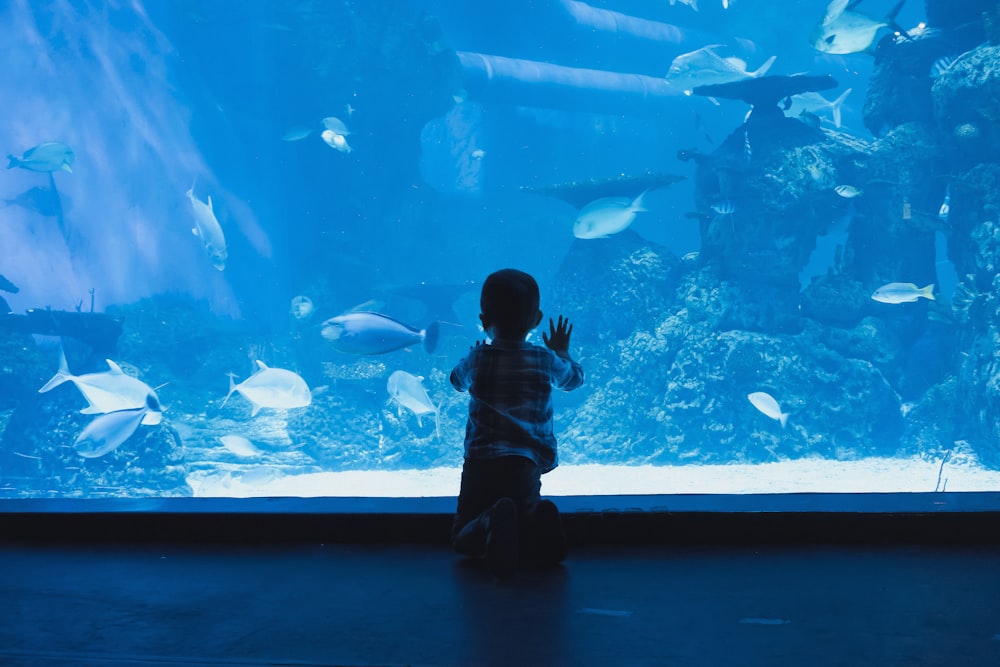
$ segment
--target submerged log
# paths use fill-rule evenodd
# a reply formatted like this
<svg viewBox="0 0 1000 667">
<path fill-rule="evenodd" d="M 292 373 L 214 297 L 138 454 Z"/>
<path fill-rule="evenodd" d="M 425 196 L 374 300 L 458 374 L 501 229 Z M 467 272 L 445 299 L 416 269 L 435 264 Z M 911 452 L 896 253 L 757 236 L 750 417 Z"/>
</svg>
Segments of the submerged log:
<svg viewBox="0 0 1000 667">
<path fill-rule="evenodd" d="M 24 315 L 9 312 L 5 314 L 0 313 L 0 332 L 7 332 L 61 336 L 74 338 L 88 345 L 98 353 L 109 353 L 114 350 L 123 329 L 123 319 L 102 313 L 59 311 L 44 309 L 28 309 Z"/>
</svg>

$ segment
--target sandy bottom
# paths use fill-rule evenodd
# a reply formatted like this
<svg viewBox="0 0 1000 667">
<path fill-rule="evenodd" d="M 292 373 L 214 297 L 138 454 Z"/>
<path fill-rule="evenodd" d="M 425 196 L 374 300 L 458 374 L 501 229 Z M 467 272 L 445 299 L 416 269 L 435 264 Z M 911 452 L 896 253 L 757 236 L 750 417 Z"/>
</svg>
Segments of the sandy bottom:
<svg viewBox="0 0 1000 667">
<path fill-rule="evenodd" d="M 655 494 L 721 494 L 930 492 L 937 490 L 958 491 L 1000 491 L 1000 472 L 969 464 L 953 465 L 919 459 L 871 458 L 854 461 L 837 461 L 809 459 L 754 465 L 628 466 L 589 465 L 562 466 L 543 477 L 543 494 L 549 496 Z M 194 473 L 187 479 L 197 497 L 416 497 L 457 496 L 461 471 L 456 468 L 435 468 L 422 470 L 326 472 L 291 475 L 274 468 L 261 468 L 244 472 Z"/>
</svg>

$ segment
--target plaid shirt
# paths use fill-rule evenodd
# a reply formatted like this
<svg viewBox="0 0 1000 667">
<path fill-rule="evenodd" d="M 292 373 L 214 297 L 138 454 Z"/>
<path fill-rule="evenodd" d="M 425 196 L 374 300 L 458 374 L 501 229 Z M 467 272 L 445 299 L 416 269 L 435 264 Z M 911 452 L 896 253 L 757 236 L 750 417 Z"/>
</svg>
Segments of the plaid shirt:
<svg viewBox="0 0 1000 667">
<path fill-rule="evenodd" d="M 562 357 L 547 348 L 526 343 L 495 340 L 491 344 L 477 346 L 455 367 L 450 376 L 451 383 L 459 391 L 469 391 L 471 395 L 465 442 L 465 459 L 488 459 L 514 455 L 531 459 L 545 474 L 557 465 L 556 441 L 553 432 L 553 409 L 551 390 L 553 386 L 568 391 L 581 386 L 585 378 L 581 365 L 567 356 Z"/>
</svg>

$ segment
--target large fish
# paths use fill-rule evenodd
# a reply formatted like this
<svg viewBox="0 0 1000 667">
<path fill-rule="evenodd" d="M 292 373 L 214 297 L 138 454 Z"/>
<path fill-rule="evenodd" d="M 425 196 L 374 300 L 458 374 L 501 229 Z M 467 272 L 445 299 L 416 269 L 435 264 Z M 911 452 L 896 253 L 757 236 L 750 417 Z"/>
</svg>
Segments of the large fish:
<svg viewBox="0 0 1000 667">
<path fill-rule="evenodd" d="M 832 101 L 815 92 L 808 92 L 795 95 L 788 98 L 782 106 L 786 116 L 798 118 L 804 114 L 812 114 L 819 116 L 828 111 L 831 115 L 834 126 L 838 128 L 841 126 L 841 108 L 847 96 L 851 93 L 852 89 L 848 88 L 838 97 Z"/>
<path fill-rule="evenodd" d="M 382 314 L 371 312 L 349 312 L 329 319 L 322 323 L 321 334 L 337 350 L 351 354 L 370 355 L 386 353 L 422 342 L 428 353 L 432 353 L 436 347 L 439 336 L 439 323 L 435 320 L 424 330 L 419 330 Z"/>
<path fill-rule="evenodd" d="M 715 84 L 728 83 L 763 76 L 775 62 L 777 56 L 771 56 L 756 70 L 751 72 L 746 70 L 746 62 L 739 58 L 719 56 L 715 51 L 721 45 L 711 45 L 676 57 L 672 62 L 666 77 L 667 81 L 678 90 L 689 96 L 695 87 Z"/>
<path fill-rule="evenodd" d="M 288 409 L 305 407 L 311 404 L 311 393 L 305 381 L 297 374 L 286 369 L 270 368 L 257 359 L 258 370 L 241 383 L 235 384 L 233 374 L 229 375 L 230 385 L 228 394 L 220 407 L 224 406 L 234 392 L 240 392 L 252 405 L 252 416 L 256 416 L 261 408 Z"/>
<path fill-rule="evenodd" d="M 935 300 L 934 293 L 934 283 L 919 289 L 915 283 L 907 283 L 895 282 L 884 285 L 876 290 L 871 297 L 874 300 L 882 303 L 893 304 L 916 302 L 920 297 L 930 300 Z"/>
<path fill-rule="evenodd" d="M 76 376 L 69 371 L 65 356 L 60 348 L 59 370 L 38 392 L 43 394 L 68 381 L 73 383 L 88 402 L 88 407 L 80 411 L 84 414 L 97 414 L 139 409 L 146 407 L 150 397 L 158 404 L 158 398 L 154 390 L 142 381 L 123 372 L 119 365 L 109 359 L 105 359 L 110 370 L 99 373 L 93 373 Z M 161 420 L 160 410 L 149 409 L 144 415 L 144 423 L 148 425 L 158 424 Z"/>
<path fill-rule="evenodd" d="M 150 394 L 146 400 L 146 404 L 141 408 L 116 411 L 101 415 L 88 424 L 76 439 L 74 445 L 76 452 L 84 458 L 94 458 L 99 457 L 115 449 L 129 439 L 142 423 L 148 423 L 145 418 L 150 414 L 160 414 L 161 409 L 154 395 Z"/>
<path fill-rule="evenodd" d="M 390 375 L 387 382 L 387 390 L 392 398 L 398 403 L 400 415 L 404 407 L 414 413 L 418 421 L 418 425 L 422 426 L 421 416 L 433 414 L 435 418 L 436 433 L 440 438 L 439 408 L 434 405 L 422 383 L 423 378 L 416 376 L 404 371 L 398 370 Z"/>
<path fill-rule="evenodd" d="M 207 204 L 201 201 L 195 196 L 193 188 L 188 190 L 186 194 L 191 203 L 194 215 L 195 223 L 192 233 L 202 241 L 214 267 L 220 271 L 224 270 L 228 256 L 225 237 L 214 212 L 211 195 L 207 197 Z"/>
<path fill-rule="evenodd" d="M 73 151 L 65 144 L 58 142 L 46 142 L 25 151 L 22 157 L 18 158 L 13 155 L 7 155 L 9 162 L 7 169 L 16 167 L 37 172 L 52 172 L 58 170 L 63 170 L 67 172 L 72 172 L 71 165 L 75 158 Z"/>
<path fill-rule="evenodd" d="M 604 238 L 610 235 L 621 232 L 630 226 L 637 213 L 648 210 L 643 207 L 643 200 L 644 192 L 633 200 L 623 197 L 606 197 L 591 202 L 582 209 L 574 222 L 573 231 L 575 237 L 582 239 Z"/>
<path fill-rule="evenodd" d="M 893 26 L 897 15 L 906 1 L 900 0 L 884 19 L 876 19 L 853 10 L 862 0 L 832 0 L 828 6 L 824 18 L 814 29 L 811 36 L 811 42 L 814 48 L 825 53 L 839 55 L 864 52 L 870 49 L 879 30 L 884 27 Z"/>
</svg>

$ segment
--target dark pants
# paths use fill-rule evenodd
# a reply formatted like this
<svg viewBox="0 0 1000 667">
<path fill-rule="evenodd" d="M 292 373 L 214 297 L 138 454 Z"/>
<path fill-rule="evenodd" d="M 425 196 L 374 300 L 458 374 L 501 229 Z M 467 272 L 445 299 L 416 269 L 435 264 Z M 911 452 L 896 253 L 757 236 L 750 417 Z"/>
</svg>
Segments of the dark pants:
<svg viewBox="0 0 1000 667">
<path fill-rule="evenodd" d="M 463 468 L 458 505 L 452 531 L 452 547 L 461 554 L 472 556 L 479 556 L 485 554 L 488 534 L 488 512 L 500 498 L 510 498 L 517 506 L 523 534 L 531 514 L 540 499 L 540 470 L 532 460 L 518 456 L 508 456 L 499 458 L 476 460 L 466 459 Z"/>
</svg>

